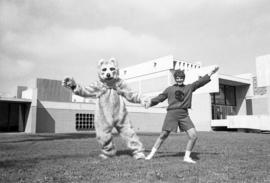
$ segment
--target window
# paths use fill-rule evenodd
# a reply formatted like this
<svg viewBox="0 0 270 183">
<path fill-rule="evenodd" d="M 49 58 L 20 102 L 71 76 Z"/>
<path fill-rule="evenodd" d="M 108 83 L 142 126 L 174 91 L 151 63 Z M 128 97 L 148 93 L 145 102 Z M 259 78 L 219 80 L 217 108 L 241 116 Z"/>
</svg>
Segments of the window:
<svg viewBox="0 0 270 183">
<path fill-rule="evenodd" d="M 235 91 L 235 87 L 231 86 L 225 86 L 225 94 L 226 98 L 225 96 L 226 102 L 225 100 L 226 105 L 235 106 L 236 104 Z"/>
<path fill-rule="evenodd" d="M 235 86 L 224 85 L 220 85 L 219 88 L 219 93 L 215 93 L 211 95 L 211 103 L 214 104 L 219 105 L 236 106 L 236 91 Z"/>
<path fill-rule="evenodd" d="M 214 94 L 215 98 L 215 104 L 224 105 L 225 105 L 225 98 L 224 85 L 220 85 L 219 89 L 219 93 Z"/>
<path fill-rule="evenodd" d="M 90 131 L 95 130 L 94 123 L 94 114 L 84 113 L 76 113 L 76 130 L 81 131 Z"/>
<path fill-rule="evenodd" d="M 211 94 L 211 104 L 215 104 L 215 94 Z"/>
</svg>

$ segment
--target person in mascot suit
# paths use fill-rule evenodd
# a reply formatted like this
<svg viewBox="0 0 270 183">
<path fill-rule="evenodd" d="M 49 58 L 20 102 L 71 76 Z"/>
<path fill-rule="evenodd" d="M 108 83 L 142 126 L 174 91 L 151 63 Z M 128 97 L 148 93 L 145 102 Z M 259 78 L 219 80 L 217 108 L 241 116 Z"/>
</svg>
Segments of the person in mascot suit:
<svg viewBox="0 0 270 183">
<path fill-rule="evenodd" d="M 95 122 L 96 137 L 101 146 L 101 154 L 99 155 L 101 158 L 106 159 L 115 155 L 116 151 L 115 147 L 113 143 L 113 138 L 112 131 L 114 127 L 120 135 L 126 140 L 128 147 L 132 150 L 132 154 L 135 159 L 143 159 L 145 158 L 143 145 L 136 134 L 129 119 L 124 98 L 128 101 L 134 103 L 140 103 L 144 106 L 144 100 L 142 96 L 138 93 L 131 90 L 123 80 L 119 78 L 119 69 L 117 61 L 112 58 L 106 61 L 101 59 L 98 64 L 98 74 L 99 80 L 93 83 L 88 86 L 83 86 L 79 84 L 71 77 L 67 77 L 62 81 L 62 85 L 72 90 L 74 94 L 84 97 L 89 97 L 96 98 Z"/>
</svg>

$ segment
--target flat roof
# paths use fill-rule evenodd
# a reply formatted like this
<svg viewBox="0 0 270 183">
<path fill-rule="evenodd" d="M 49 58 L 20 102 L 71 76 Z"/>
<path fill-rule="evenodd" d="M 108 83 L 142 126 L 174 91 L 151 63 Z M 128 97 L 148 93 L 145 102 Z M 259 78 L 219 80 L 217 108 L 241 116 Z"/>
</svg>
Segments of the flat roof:
<svg viewBox="0 0 270 183">
<path fill-rule="evenodd" d="M 7 102 L 22 103 L 30 103 L 33 101 L 31 99 L 27 99 L 17 98 L 12 98 L 0 97 L 0 102 L 4 101 L 2 102 Z"/>
<path fill-rule="evenodd" d="M 251 83 L 252 82 L 248 79 L 245 79 L 240 77 L 227 75 L 222 74 L 218 74 L 219 79 L 221 84 L 226 84 L 235 86 L 244 85 L 250 85 Z"/>
</svg>

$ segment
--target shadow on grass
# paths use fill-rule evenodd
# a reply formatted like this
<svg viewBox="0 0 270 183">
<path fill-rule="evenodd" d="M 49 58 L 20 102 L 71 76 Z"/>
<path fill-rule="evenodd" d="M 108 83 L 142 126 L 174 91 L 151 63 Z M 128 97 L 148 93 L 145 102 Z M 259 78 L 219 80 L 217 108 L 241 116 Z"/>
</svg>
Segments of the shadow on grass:
<svg viewBox="0 0 270 183">
<path fill-rule="evenodd" d="M 156 155 L 157 158 L 170 157 L 184 157 L 185 153 L 186 152 L 176 152 L 178 153 L 172 152 L 157 152 Z M 210 155 L 215 155 L 217 156 L 221 153 L 217 153 L 201 152 L 203 153 L 199 152 L 192 152 L 191 155 L 192 159 L 197 160 L 201 159 L 198 157 L 201 155 L 209 154 Z M 146 152 L 150 152 L 148 149 Z"/>
<path fill-rule="evenodd" d="M 30 158 L 32 157 L 21 159 L 4 160 L 0 160 L 0 168 L 14 168 L 12 167 L 19 168 L 27 168 L 32 167 L 39 163 L 43 161 L 48 161 L 53 162 L 65 160 L 69 161 L 74 160 L 80 159 L 95 158 L 97 157 L 98 152 L 95 152 L 91 154 L 82 154 L 64 155 L 54 155 L 43 157 L 38 157 Z"/>
<path fill-rule="evenodd" d="M 184 157 L 185 153 L 186 152 L 176 152 L 178 153 L 172 152 L 157 152 L 156 154 L 156 158 L 174 157 Z M 192 151 L 191 156 L 194 160 L 198 160 L 200 159 L 199 156 L 202 155 L 208 155 L 206 154 L 216 156 L 220 155 L 220 153 L 208 152 L 193 152 Z M 126 149 L 124 150 L 119 150 L 116 152 L 116 156 L 126 156 L 124 155 L 132 156 L 132 150 Z M 150 150 L 145 150 L 146 155 L 147 154 L 150 153 Z"/>
<path fill-rule="evenodd" d="M 125 155 L 132 156 L 132 150 L 126 149 L 124 150 L 117 150 L 116 155 L 117 156 L 124 156 Z"/>
<path fill-rule="evenodd" d="M 94 133 L 85 133 L 81 134 L 75 133 L 77 134 L 73 133 L 75 134 L 43 134 L 25 135 L 19 136 L 18 135 L 17 140 L 15 136 L 14 139 L 12 139 L 0 140 L 0 143 L 14 143 L 29 142 L 46 141 L 60 140 L 69 139 L 78 139 L 95 138 L 96 136 L 96 134 Z"/>
<path fill-rule="evenodd" d="M 33 160 L 10 160 L 0 161 L 0 168 L 6 169 L 9 168 L 15 168 L 19 169 L 22 168 L 26 169 L 27 168 L 31 168 L 35 166 L 39 161 L 37 159 L 35 160 L 31 159 Z"/>
</svg>

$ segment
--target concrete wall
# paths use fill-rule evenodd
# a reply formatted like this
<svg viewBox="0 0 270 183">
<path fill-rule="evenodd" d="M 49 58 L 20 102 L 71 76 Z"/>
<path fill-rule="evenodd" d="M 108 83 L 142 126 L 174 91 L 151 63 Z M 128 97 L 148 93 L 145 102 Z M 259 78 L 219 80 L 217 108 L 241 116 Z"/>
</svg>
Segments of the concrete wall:
<svg viewBox="0 0 270 183">
<path fill-rule="evenodd" d="M 75 119 L 76 113 L 89 113 L 94 114 L 95 110 L 95 104 L 91 103 L 66 103 L 43 101 L 38 102 L 37 115 L 37 133 L 71 133 L 82 132 L 76 130 L 75 125 L 76 120 Z M 160 132 L 166 110 L 164 109 L 155 108 L 147 110 L 137 105 L 133 105 L 128 107 L 129 115 L 131 121 L 133 125 L 135 130 L 141 132 Z"/>
<path fill-rule="evenodd" d="M 191 118 L 198 132 L 199 131 L 211 131 L 211 117 L 212 119 L 211 110 L 211 98 L 209 93 L 204 93 L 202 94 L 193 94 L 192 105 L 192 109 L 189 111 L 190 113 Z"/>
<path fill-rule="evenodd" d="M 266 96 L 264 97 L 260 97 L 254 98 L 251 100 L 252 106 L 252 115 L 270 115 L 269 110 L 268 110 L 270 106 L 269 105 L 267 97 Z"/>
<path fill-rule="evenodd" d="M 270 55 L 264 55 L 256 58 L 256 69 L 257 81 L 258 87 L 270 86 Z"/>
<path fill-rule="evenodd" d="M 26 86 L 17 86 L 17 98 L 22 98 L 22 92 L 28 89 L 27 88 Z"/>
<path fill-rule="evenodd" d="M 91 103 L 72 103 L 58 102 L 42 101 L 38 101 L 37 106 L 36 115 L 37 113 L 36 126 L 36 133 L 72 133 L 81 132 L 76 130 L 75 125 L 76 120 L 75 119 L 76 113 L 89 113 L 94 114 L 95 110 L 95 104 Z M 160 132 L 165 118 L 166 112 L 166 108 L 162 107 L 153 107 L 145 110 L 142 106 L 132 104 L 127 107 L 129 113 L 129 117 L 134 128 L 137 132 Z M 208 94 L 193 95 L 193 107 L 190 113 L 192 119 L 198 131 L 211 131 L 211 124 L 210 126 L 211 119 L 211 108 L 210 95 Z"/>
<path fill-rule="evenodd" d="M 150 94 L 150 95 L 154 93 L 154 95 L 161 92 L 167 87 L 171 84 L 169 84 L 169 79 L 168 75 L 170 75 L 170 72 L 167 70 L 163 71 L 162 71 L 150 74 L 137 77 L 136 78 L 128 79 L 126 81 L 130 88 L 133 89 L 133 90 L 147 95 Z"/>
<path fill-rule="evenodd" d="M 268 115 L 254 115 L 250 116 L 244 115 L 240 115 L 238 116 L 228 116 L 228 128 L 232 128 L 249 129 L 255 129 L 264 131 L 268 130 L 269 132 L 270 128 L 270 116 Z"/>
<path fill-rule="evenodd" d="M 76 123 L 76 113 L 89 113 L 94 114 L 95 106 L 95 104 L 81 103 L 75 103 L 55 102 L 43 101 L 39 101 L 38 103 L 37 114 L 37 133 L 70 133 L 80 132 L 81 131 L 77 131 L 75 127 Z"/>
<path fill-rule="evenodd" d="M 27 109 L 26 114 L 27 112 L 27 118 L 25 130 L 26 133 L 36 133 L 36 129 L 37 115 L 37 89 L 32 89 L 24 92 L 28 93 L 26 94 L 30 94 L 33 96 L 27 96 L 30 97 L 32 100 L 30 107 Z M 24 96 L 24 93 L 23 94 Z"/>
<path fill-rule="evenodd" d="M 166 113 L 149 113 L 129 112 L 129 116 L 133 125 L 134 129 L 138 132 L 161 132 L 161 130 L 165 117 Z M 165 109 L 164 110 L 165 112 Z"/>
<path fill-rule="evenodd" d="M 270 115 L 270 87 L 265 87 L 267 92 L 263 95 L 258 95 L 251 97 L 250 96 L 247 100 L 247 105 L 249 106 L 248 110 L 248 115 Z"/>
<path fill-rule="evenodd" d="M 38 88 L 38 92 L 37 97 L 39 100 L 46 101 L 50 101 L 67 102 L 71 102 L 72 98 L 72 92 L 61 85 L 61 81 L 48 79 L 39 79 L 41 78 L 37 79 L 36 88 Z"/>
</svg>

